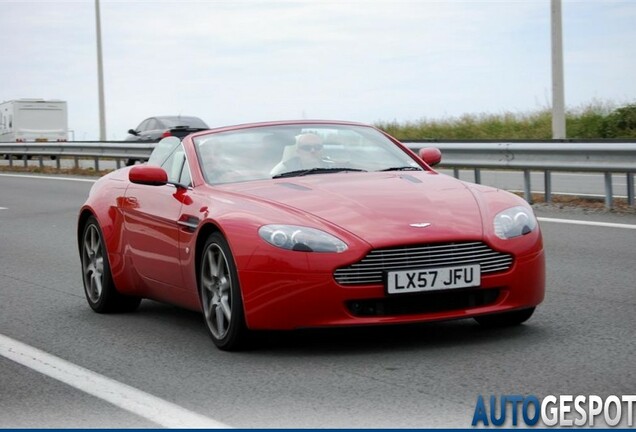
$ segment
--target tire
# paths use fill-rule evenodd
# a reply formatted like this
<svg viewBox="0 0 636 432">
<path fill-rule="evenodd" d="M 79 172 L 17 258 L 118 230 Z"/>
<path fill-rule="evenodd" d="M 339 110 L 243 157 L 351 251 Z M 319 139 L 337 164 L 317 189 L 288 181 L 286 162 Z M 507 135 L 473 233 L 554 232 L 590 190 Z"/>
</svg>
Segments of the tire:
<svg viewBox="0 0 636 432">
<path fill-rule="evenodd" d="M 220 349 L 226 351 L 234 351 L 245 347 L 248 331 L 245 324 L 243 305 L 237 270 L 233 257 L 228 244 L 224 237 L 219 233 L 213 233 L 208 238 L 203 248 L 200 260 L 199 292 L 206 326 L 215 345 Z"/>
<path fill-rule="evenodd" d="M 481 316 L 473 318 L 481 325 L 487 327 L 504 327 L 513 326 L 521 324 L 529 319 L 535 311 L 535 306 L 527 309 L 490 315 Z"/>
<path fill-rule="evenodd" d="M 82 274 L 85 294 L 89 305 L 95 312 L 102 313 L 131 312 L 137 309 L 142 299 L 138 297 L 123 295 L 118 292 L 113 282 L 102 233 L 98 223 L 94 216 L 90 216 L 84 228 L 80 245 L 81 253 Z"/>
</svg>

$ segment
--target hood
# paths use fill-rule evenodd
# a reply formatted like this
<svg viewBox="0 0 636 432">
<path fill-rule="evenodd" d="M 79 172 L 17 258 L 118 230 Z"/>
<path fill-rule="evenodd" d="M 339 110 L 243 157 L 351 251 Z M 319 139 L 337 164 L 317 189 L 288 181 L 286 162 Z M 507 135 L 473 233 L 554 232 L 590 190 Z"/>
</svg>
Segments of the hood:
<svg viewBox="0 0 636 432">
<path fill-rule="evenodd" d="M 386 173 L 346 173 L 313 175 L 281 179 L 274 181 L 233 184 L 231 189 L 235 192 L 258 198 L 274 204 L 281 204 L 318 217 L 363 239 L 376 248 L 393 244 L 405 244 L 457 240 L 476 240 L 482 238 L 483 232 L 479 207 L 473 195 L 462 182 L 451 177 L 433 172 L 390 172 Z M 286 223 L 285 219 L 271 223 Z"/>
</svg>

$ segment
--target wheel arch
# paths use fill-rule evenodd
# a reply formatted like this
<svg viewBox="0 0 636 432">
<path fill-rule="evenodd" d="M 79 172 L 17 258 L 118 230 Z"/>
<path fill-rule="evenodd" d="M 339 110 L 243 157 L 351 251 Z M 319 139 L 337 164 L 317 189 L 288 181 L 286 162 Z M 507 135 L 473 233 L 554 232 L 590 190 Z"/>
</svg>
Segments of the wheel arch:
<svg viewBox="0 0 636 432">
<path fill-rule="evenodd" d="M 85 227 L 88 219 L 92 216 L 96 218 L 95 214 L 88 208 L 83 208 L 78 218 L 77 229 L 77 239 L 78 251 L 81 257 L 82 249 L 82 238 Z"/>
<path fill-rule="evenodd" d="M 200 298 L 199 286 L 200 282 L 201 262 L 201 258 L 205 244 L 209 236 L 214 233 L 219 233 L 225 237 L 225 236 L 219 226 L 214 223 L 210 222 L 206 222 L 200 229 L 196 240 L 195 249 L 195 261 L 194 259 L 196 281 L 197 287 L 197 292 Z"/>
</svg>

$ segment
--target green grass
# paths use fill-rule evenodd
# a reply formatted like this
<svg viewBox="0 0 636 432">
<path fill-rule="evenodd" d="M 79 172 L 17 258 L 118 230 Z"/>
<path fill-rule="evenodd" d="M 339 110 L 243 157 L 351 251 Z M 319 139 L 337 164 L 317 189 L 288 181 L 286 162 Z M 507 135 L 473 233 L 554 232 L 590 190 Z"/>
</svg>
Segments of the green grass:
<svg viewBox="0 0 636 432">
<path fill-rule="evenodd" d="M 552 125 L 551 110 L 543 109 L 535 112 L 525 113 L 515 113 L 507 112 L 500 114 L 466 114 L 461 116 L 441 119 L 424 119 L 414 122 L 378 122 L 374 125 L 401 140 L 437 140 L 471 140 L 475 139 L 494 140 L 532 140 L 536 139 L 547 140 L 552 139 Z M 566 131 L 568 139 L 636 138 L 636 104 L 629 105 L 617 108 L 611 103 L 594 102 L 586 106 L 568 110 L 566 114 Z"/>
</svg>

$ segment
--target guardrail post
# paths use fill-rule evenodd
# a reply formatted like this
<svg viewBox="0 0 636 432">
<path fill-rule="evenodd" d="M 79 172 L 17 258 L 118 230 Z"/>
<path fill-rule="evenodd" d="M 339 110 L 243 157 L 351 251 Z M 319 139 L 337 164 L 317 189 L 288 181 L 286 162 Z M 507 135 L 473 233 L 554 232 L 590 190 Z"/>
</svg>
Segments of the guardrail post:
<svg viewBox="0 0 636 432">
<path fill-rule="evenodd" d="M 59 154 L 56 158 L 56 166 L 57 170 L 60 170 L 61 168 L 61 157 Z"/>
<path fill-rule="evenodd" d="M 544 173 L 544 181 L 545 197 L 545 201 L 546 203 L 550 203 L 552 202 L 551 189 L 551 172 L 547 169 Z"/>
<path fill-rule="evenodd" d="M 76 156 L 74 158 L 74 163 L 75 169 L 79 169 L 79 158 L 80 157 Z"/>
<path fill-rule="evenodd" d="M 95 165 L 95 171 L 98 172 L 99 170 L 99 157 L 95 157 L 94 159 Z"/>
<path fill-rule="evenodd" d="M 480 169 L 475 169 L 474 172 L 474 179 L 476 184 L 481 184 L 481 173 Z"/>
<path fill-rule="evenodd" d="M 605 181 L 605 207 L 609 209 L 613 208 L 612 207 L 613 196 L 612 185 L 612 173 L 610 172 L 606 172 L 604 173 Z"/>
<path fill-rule="evenodd" d="M 634 206 L 635 202 L 634 191 L 634 174 L 630 172 L 631 173 L 627 173 L 627 201 L 629 206 Z"/>
<path fill-rule="evenodd" d="M 459 169 L 457 168 L 453 168 L 453 174 L 454 178 L 459 179 Z"/>
<path fill-rule="evenodd" d="M 12 167 L 13 165 L 13 155 L 9 154 L 8 157 L 9 162 L 9 166 Z"/>
<path fill-rule="evenodd" d="M 28 166 L 28 157 L 26 154 L 22 156 L 23 162 L 24 167 L 27 168 Z"/>
<path fill-rule="evenodd" d="M 39 167 L 42 168 L 44 167 L 43 157 L 41 154 L 39 157 Z"/>
<path fill-rule="evenodd" d="M 524 196 L 526 200 L 529 204 L 532 204 L 533 200 L 532 199 L 531 188 L 531 184 L 530 171 L 528 170 L 524 170 Z"/>
<path fill-rule="evenodd" d="M 116 158 L 116 168 L 119 169 L 121 168 L 121 160 L 120 158 Z"/>
</svg>

